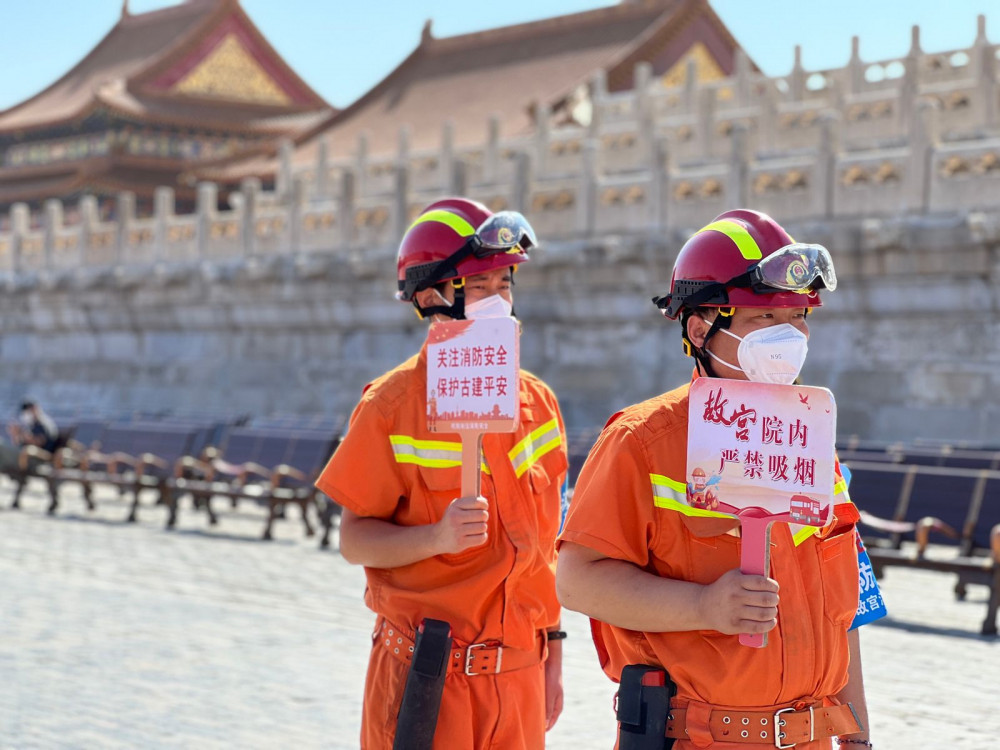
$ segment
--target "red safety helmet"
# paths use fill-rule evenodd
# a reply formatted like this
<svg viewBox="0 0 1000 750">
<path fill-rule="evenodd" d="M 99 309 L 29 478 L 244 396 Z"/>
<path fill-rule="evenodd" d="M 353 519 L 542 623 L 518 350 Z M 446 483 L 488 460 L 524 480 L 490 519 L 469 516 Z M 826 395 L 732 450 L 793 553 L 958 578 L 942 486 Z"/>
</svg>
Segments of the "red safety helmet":
<svg viewBox="0 0 1000 750">
<path fill-rule="evenodd" d="M 434 202 L 425 208 L 404 234 L 397 257 L 398 299 L 413 302 L 422 313 L 430 312 L 430 308 L 422 311 L 414 298 L 415 293 L 441 282 L 518 264 L 529 260 L 527 250 L 537 244 L 534 233 L 528 222 L 520 213 L 509 211 L 494 213 L 480 203 L 464 198 L 448 198 Z M 462 308 L 453 313 L 463 314 Z M 462 288 L 456 284 L 456 292 Z"/>
<path fill-rule="evenodd" d="M 679 251 L 673 270 L 670 293 L 653 299 L 666 317 L 676 319 L 683 311 L 703 307 L 738 307 L 811 308 L 820 306 L 819 288 L 835 289 L 837 284 L 833 263 L 827 250 L 820 245 L 796 243 L 776 221 L 764 213 L 747 209 L 736 209 L 725 212 L 692 236 Z"/>
</svg>

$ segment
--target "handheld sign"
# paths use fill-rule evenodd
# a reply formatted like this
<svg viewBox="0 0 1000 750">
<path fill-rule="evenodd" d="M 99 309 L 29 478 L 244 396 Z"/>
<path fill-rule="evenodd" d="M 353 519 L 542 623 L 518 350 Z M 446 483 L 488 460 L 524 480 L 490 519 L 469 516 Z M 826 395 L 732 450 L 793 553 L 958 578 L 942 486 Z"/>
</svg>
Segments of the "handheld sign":
<svg viewBox="0 0 1000 750">
<path fill-rule="evenodd" d="M 474 497 L 480 494 L 482 435 L 488 432 L 512 432 L 517 428 L 519 416 L 519 360 L 518 325 L 511 316 L 470 320 L 432 322 L 428 335 L 427 358 L 427 425 L 431 432 L 459 433 L 462 445 L 462 497 Z"/>
<path fill-rule="evenodd" d="M 741 525 L 741 572 L 768 576 L 771 523 L 790 523 L 792 534 L 809 533 L 804 527 L 824 527 L 831 519 L 834 491 L 836 406 L 831 392 L 823 388 L 698 377 L 691 386 L 687 468 L 688 476 L 687 504 L 699 515 L 739 518 Z M 740 644 L 761 648 L 767 644 L 767 634 L 740 634 Z"/>
</svg>

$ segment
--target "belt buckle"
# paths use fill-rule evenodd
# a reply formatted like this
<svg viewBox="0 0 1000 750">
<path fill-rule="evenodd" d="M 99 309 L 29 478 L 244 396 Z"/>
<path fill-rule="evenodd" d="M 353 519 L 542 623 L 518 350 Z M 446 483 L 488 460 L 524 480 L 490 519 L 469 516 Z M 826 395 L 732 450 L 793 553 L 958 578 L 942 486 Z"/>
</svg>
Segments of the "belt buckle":
<svg viewBox="0 0 1000 750">
<path fill-rule="evenodd" d="M 503 645 L 494 645 L 483 642 L 469 645 L 466 649 L 466 656 L 464 673 L 468 676 L 476 676 L 483 673 L 471 671 L 472 662 L 475 656 L 473 652 L 478 649 L 492 648 L 496 648 L 497 652 L 496 664 L 494 674 L 498 674 L 501 670 Z"/>
<path fill-rule="evenodd" d="M 776 748 L 782 749 L 795 747 L 797 743 L 784 744 L 780 741 L 784 734 L 780 731 L 780 727 L 785 725 L 784 720 L 779 720 L 779 716 L 784 713 L 794 711 L 794 707 L 786 707 L 775 712 L 773 719 L 773 741 Z M 810 718 L 812 718 L 812 709 L 810 706 Z M 812 727 L 810 721 L 810 732 L 812 732 Z"/>
</svg>

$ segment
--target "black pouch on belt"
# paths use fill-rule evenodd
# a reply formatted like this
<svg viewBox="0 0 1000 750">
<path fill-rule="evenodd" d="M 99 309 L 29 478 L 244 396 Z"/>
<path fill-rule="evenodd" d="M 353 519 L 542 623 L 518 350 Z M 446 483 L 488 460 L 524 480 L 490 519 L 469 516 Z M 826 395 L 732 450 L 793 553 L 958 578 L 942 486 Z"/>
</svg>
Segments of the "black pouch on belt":
<svg viewBox="0 0 1000 750">
<path fill-rule="evenodd" d="M 670 750 L 675 741 L 665 737 L 666 723 L 671 699 L 676 692 L 676 688 L 663 668 L 645 665 L 628 665 L 622 671 L 617 700 L 617 717 L 619 724 L 619 750 Z"/>
<path fill-rule="evenodd" d="M 450 624 L 444 621 L 425 618 L 419 626 L 415 641 L 414 649 L 398 714 L 393 750 L 431 750 L 438 717 L 452 643 Z"/>
</svg>

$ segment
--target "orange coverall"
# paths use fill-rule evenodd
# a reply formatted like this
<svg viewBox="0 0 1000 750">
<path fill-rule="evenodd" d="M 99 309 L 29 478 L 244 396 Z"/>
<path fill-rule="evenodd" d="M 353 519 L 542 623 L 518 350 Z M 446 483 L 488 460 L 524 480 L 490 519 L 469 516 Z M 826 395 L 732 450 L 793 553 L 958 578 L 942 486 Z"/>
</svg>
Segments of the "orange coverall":
<svg viewBox="0 0 1000 750">
<path fill-rule="evenodd" d="M 818 532 L 777 522 L 772 525 L 770 575 L 781 583 L 777 626 L 768 633 L 768 646 L 758 649 L 739 645 L 738 637 L 710 630 L 682 632 L 634 632 L 592 620 L 592 629 L 601 664 L 608 676 L 617 681 L 626 664 L 662 665 L 678 687 L 674 708 L 698 704 L 752 710 L 816 703 L 835 695 L 847 682 L 849 656 L 847 634 L 858 605 L 858 569 L 854 535 L 856 514 L 838 470 L 834 524 Z M 700 517 L 657 506 L 658 498 L 685 497 L 689 384 L 613 415 L 594 447 L 580 475 L 560 540 L 583 545 L 610 558 L 625 560 L 662 577 L 710 584 L 728 570 L 740 567 L 740 538 L 726 533 L 739 525 L 735 519 Z M 797 749 L 830 748 L 830 739 L 797 745 Z M 711 748 L 746 749 L 749 745 L 715 742 Z M 678 739 L 674 750 L 689 750 L 694 744 Z"/>
<path fill-rule="evenodd" d="M 450 622 L 455 650 L 483 642 L 502 643 L 506 648 L 538 652 L 532 666 L 492 675 L 466 676 L 461 670 L 447 673 L 434 748 L 542 748 L 545 733 L 544 632 L 557 626 L 561 612 L 555 593 L 555 541 L 561 518 L 562 485 L 568 466 L 564 425 L 554 394 L 541 380 L 522 369 L 520 377 L 520 423 L 516 432 L 483 435 L 482 495 L 489 501 L 488 542 L 457 554 L 440 555 L 396 569 L 366 569 L 366 605 L 378 614 L 366 683 L 360 747 L 370 750 L 391 748 L 408 667 L 381 638 L 390 628 L 412 639 L 423 617 Z M 351 512 L 405 526 L 435 523 L 461 491 L 461 446 L 457 435 L 427 431 L 426 349 L 368 385 L 352 416 L 348 432 L 315 485 Z"/>
</svg>

